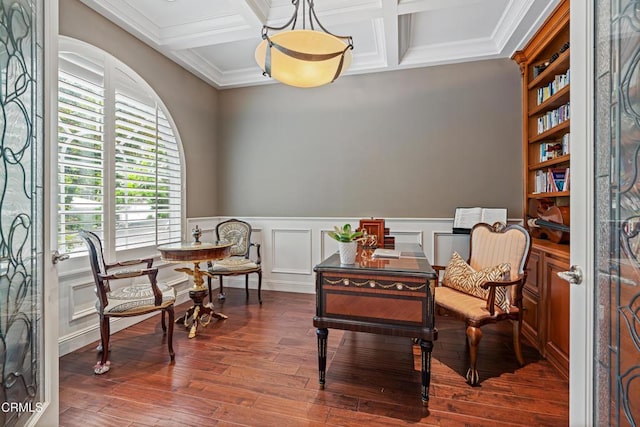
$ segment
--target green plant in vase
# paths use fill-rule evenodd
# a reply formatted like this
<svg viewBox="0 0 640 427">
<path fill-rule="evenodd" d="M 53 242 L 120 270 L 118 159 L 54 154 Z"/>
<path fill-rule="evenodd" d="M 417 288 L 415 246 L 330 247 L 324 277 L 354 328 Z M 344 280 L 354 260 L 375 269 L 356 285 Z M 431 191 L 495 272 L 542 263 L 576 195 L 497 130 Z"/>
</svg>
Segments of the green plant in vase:
<svg viewBox="0 0 640 427">
<path fill-rule="evenodd" d="M 357 240 L 363 237 L 363 231 L 354 231 L 350 224 L 345 224 L 341 227 L 335 226 L 333 231 L 329 231 L 328 235 L 332 238 L 338 241 L 341 264 L 354 264 L 357 252 Z"/>
</svg>

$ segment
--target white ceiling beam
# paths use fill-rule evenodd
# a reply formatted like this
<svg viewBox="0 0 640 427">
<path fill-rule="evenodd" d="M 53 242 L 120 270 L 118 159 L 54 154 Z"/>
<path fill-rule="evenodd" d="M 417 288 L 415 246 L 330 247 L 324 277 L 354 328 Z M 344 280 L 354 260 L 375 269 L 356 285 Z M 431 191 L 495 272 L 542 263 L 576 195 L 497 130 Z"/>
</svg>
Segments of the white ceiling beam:
<svg viewBox="0 0 640 427">
<path fill-rule="evenodd" d="M 458 8 L 469 6 L 473 4 L 482 3 L 483 0 L 400 0 L 398 4 L 398 14 L 400 15 L 423 12 L 429 11 L 433 11 L 441 9 Z"/>
<path fill-rule="evenodd" d="M 497 35 L 496 39 L 504 42 L 499 45 L 503 54 L 510 57 L 514 54 L 516 50 L 523 48 L 527 41 L 531 39 L 536 31 L 553 11 L 558 4 L 560 0 L 532 0 L 526 9 L 510 23 L 500 23 L 497 27 L 502 33 L 500 39 Z"/>
<path fill-rule="evenodd" d="M 345 74 L 359 74 L 386 70 L 418 67 L 480 59 L 509 57 L 530 38 L 559 0 L 504 0 L 504 8 L 486 8 L 493 16 L 477 19 L 489 19 L 497 25 L 489 37 L 457 37 L 455 17 L 467 7 L 473 6 L 480 11 L 487 0 L 323 0 L 316 2 L 316 12 L 321 23 L 330 31 L 355 35 L 348 30 L 352 26 L 360 31 L 356 36 L 367 34 L 367 40 L 356 40 L 352 66 Z M 261 76 L 259 70 L 236 58 L 215 57 L 217 45 L 234 55 L 250 55 L 247 40 L 259 41 L 261 28 L 266 23 L 273 26 L 282 25 L 291 18 L 293 10 L 290 0 L 227 0 L 225 8 L 211 7 L 206 14 L 184 8 L 185 15 L 181 16 L 182 8 L 171 8 L 171 3 L 157 0 L 79 0 L 217 88 L 236 87 L 273 82 Z M 451 26 L 453 43 L 428 44 L 412 26 L 421 25 L 420 13 L 444 11 L 443 18 L 452 19 Z M 372 26 L 370 34 L 362 23 L 368 23 Z M 153 20 L 152 15 L 164 22 L 163 26 Z M 246 64 L 235 70 L 233 63 Z M 297 28 L 302 28 L 302 20 L 299 16 Z M 361 45 L 366 46 L 366 51 L 359 50 Z"/>
<path fill-rule="evenodd" d="M 243 16 L 237 14 L 176 26 L 168 27 L 162 30 L 161 45 L 171 49 L 186 49 L 232 42 L 248 38 L 256 35 L 255 27 L 247 24 Z"/>
<path fill-rule="evenodd" d="M 263 26 L 267 21 L 270 5 L 268 0 L 244 0 L 237 2 L 238 11 L 244 18 L 248 25 L 259 28 Z"/>
<path fill-rule="evenodd" d="M 392 2 L 388 1 L 382 3 L 383 28 L 385 44 L 385 51 L 386 61 L 388 65 L 394 67 L 399 64 L 398 11 L 398 4 L 394 1 Z"/>
<path fill-rule="evenodd" d="M 160 30 L 158 26 L 126 2 L 121 0 L 81 0 L 82 3 L 94 10 L 101 15 L 107 18 L 119 26 L 125 29 L 143 41 L 155 47 L 159 44 L 160 38 Z"/>
<path fill-rule="evenodd" d="M 353 23 L 382 17 L 382 11 L 380 5 L 380 0 L 353 0 L 346 2 L 340 0 L 332 3 L 319 3 L 325 7 L 319 8 L 317 3 L 315 3 L 315 11 L 318 18 L 324 27 L 331 31 L 329 26 Z M 266 23 L 272 26 L 280 26 L 286 23 L 292 16 L 294 9 L 292 5 L 288 1 L 287 5 L 272 6 Z M 299 6 L 297 28 L 302 28 L 302 5 Z M 387 3 L 391 0 L 382 0 L 383 3 Z M 307 27 L 308 25 L 308 15 L 307 17 Z"/>
</svg>

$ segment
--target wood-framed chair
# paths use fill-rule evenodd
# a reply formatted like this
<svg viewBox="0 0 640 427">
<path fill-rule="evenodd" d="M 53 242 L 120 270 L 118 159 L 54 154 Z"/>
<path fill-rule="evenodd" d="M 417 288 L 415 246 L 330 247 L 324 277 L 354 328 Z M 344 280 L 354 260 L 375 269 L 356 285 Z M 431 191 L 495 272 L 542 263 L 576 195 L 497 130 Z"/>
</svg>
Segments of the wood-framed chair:
<svg viewBox="0 0 640 427">
<path fill-rule="evenodd" d="M 523 289 L 527 275 L 526 269 L 531 249 L 531 239 L 527 230 L 519 225 L 507 225 L 500 223 L 490 225 L 482 223 L 472 227 L 470 238 L 470 252 L 468 264 L 456 252 L 447 266 L 433 266 L 438 271 L 444 270 L 444 277 L 440 286 L 436 287 L 435 296 L 436 305 L 466 322 L 466 333 L 470 356 L 470 366 L 466 375 L 467 382 L 472 385 L 479 384 L 479 375 L 477 367 L 478 348 L 483 334 L 481 327 L 487 324 L 510 320 L 513 324 L 512 329 L 514 350 L 518 363 L 522 366 L 524 362 L 520 345 L 523 314 Z"/>
<path fill-rule="evenodd" d="M 258 277 L 258 299 L 260 304 L 262 304 L 261 291 L 262 278 L 260 244 L 251 242 L 252 227 L 248 222 L 236 219 L 230 219 L 219 223 L 216 227 L 216 237 L 218 241 L 225 241 L 233 243 L 230 249 L 230 257 L 212 263 L 208 262 L 208 272 L 209 274 L 207 279 L 210 302 L 212 298 L 212 276 L 218 277 L 220 284 L 218 299 L 222 301 L 226 298 L 223 285 L 223 277 L 230 276 L 245 276 L 245 287 L 246 299 L 249 300 L 249 275 L 255 273 Z M 255 260 L 250 259 L 250 253 L 251 247 L 255 247 L 257 256 Z"/>
<path fill-rule="evenodd" d="M 94 367 L 94 374 L 102 374 L 110 370 L 110 363 L 108 359 L 110 335 L 110 317 L 128 317 L 142 315 L 161 310 L 161 324 L 163 331 L 167 336 L 167 345 L 171 361 L 175 361 L 175 355 L 172 344 L 174 317 L 174 306 L 176 295 L 174 288 L 157 283 L 158 269 L 152 266 L 153 258 L 122 261 L 109 264 L 105 262 L 101 240 L 95 233 L 80 229 L 79 234 L 88 249 L 90 263 L 96 287 L 97 301 L 95 306 L 99 316 L 101 341 L 97 351 L 102 352 L 101 359 Z M 135 284 L 112 290 L 110 283 L 117 280 L 133 278 L 147 276 L 150 283 Z M 145 265 L 142 269 L 129 269 L 137 265 Z M 165 312 L 168 313 L 168 332 L 165 320 Z"/>
</svg>

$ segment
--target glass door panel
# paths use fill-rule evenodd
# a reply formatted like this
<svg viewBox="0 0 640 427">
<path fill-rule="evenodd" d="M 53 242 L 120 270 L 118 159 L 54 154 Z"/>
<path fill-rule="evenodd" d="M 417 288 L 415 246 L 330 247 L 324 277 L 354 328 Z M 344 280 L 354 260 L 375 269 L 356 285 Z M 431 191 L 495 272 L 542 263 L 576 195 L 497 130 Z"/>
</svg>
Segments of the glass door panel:
<svg viewBox="0 0 640 427">
<path fill-rule="evenodd" d="M 2 111 L 0 118 L 0 378 L 0 424 L 5 426 L 24 425 L 44 409 L 45 402 L 43 391 L 43 268 L 43 120 L 44 103 L 43 80 L 43 0 L 1 0 L 0 5 L 0 104 Z"/>
<path fill-rule="evenodd" d="M 595 121 L 595 190 L 595 264 L 594 274 L 596 278 L 594 314 L 594 357 L 595 423 L 599 425 L 640 426 L 640 2 L 625 0 L 598 0 L 595 12 Z"/>
</svg>

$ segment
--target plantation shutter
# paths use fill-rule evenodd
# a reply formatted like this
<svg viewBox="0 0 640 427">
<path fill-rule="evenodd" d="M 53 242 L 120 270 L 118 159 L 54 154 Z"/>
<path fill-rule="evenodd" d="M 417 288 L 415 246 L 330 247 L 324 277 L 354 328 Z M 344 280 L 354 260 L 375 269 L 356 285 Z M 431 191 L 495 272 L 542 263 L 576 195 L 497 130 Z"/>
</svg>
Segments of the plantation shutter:
<svg viewBox="0 0 640 427">
<path fill-rule="evenodd" d="M 77 235 L 78 229 L 83 228 L 99 231 L 103 230 L 104 216 L 103 208 L 104 194 L 103 168 L 104 164 L 104 91 L 100 82 L 103 76 L 91 73 L 87 70 L 81 70 L 82 77 L 61 70 L 59 74 L 58 121 L 58 236 L 58 247 L 63 254 L 85 250 Z"/>
<path fill-rule="evenodd" d="M 120 92 L 115 93 L 115 202 L 116 250 L 155 245 L 180 239 L 180 165 L 176 142 L 169 123 L 157 105 L 135 99 Z"/>
<path fill-rule="evenodd" d="M 97 233 L 102 239 L 106 251 L 112 256 L 118 251 L 146 247 L 155 249 L 157 245 L 181 240 L 182 216 L 182 166 L 178 143 L 173 126 L 163 111 L 157 96 L 145 82 L 121 65 L 100 55 L 83 55 L 66 50 L 60 53 L 58 125 L 58 249 L 64 253 L 87 253 L 78 235 L 78 229 L 86 229 Z"/>
</svg>

